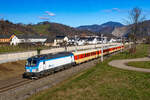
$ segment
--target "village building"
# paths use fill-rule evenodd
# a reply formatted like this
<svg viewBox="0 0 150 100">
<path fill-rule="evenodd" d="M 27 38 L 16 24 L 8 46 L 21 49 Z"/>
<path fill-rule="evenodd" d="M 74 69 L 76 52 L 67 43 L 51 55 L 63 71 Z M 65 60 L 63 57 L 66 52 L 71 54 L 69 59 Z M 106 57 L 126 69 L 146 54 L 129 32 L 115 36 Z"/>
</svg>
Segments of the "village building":
<svg viewBox="0 0 150 100">
<path fill-rule="evenodd" d="M 39 43 L 44 44 L 44 43 L 47 39 L 47 38 L 43 36 L 30 34 L 31 35 L 25 34 L 19 34 L 21 35 L 16 35 L 11 39 L 10 44 L 11 45 L 17 45 L 23 43 L 33 43 L 31 44 L 35 43 Z"/>
<path fill-rule="evenodd" d="M 47 46 L 54 46 L 54 40 L 53 39 L 49 39 L 49 38 L 45 41 L 44 45 Z"/>
<path fill-rule="evenodd" d="M 108 38 L 108 42 L 111 43 L 116 43 L 117 41 L 117 39 L 113 38 Z"/>
<path fill-rule="evenodd" d="M 13 34 L 9 35 L 5 34 L 1 34 L 0 37 L 0 44 L 10 44 L 11 40 L 16 36 Z"/>
<path fill-rule="evenodd" d="M 67 36 L 56 36 L 56 38 L 54 40 L 54 45 L 57 45 L 55 46 L 59 45 L 59 46 L 64 43 L 68 43 L 69 40 Z"/>
<path fill-rule="evenodd" d="M 85 45 L 87 43 L 88 39 L 87 37 L 80 37 L 77 41 L 77 45 Z"/>
<path fill-rule="evenodd" d="M 97 38 L 95 37 L 90 37 L 90 39 L 89 37 L 87 41 L 88 43 L 89 44 L 97 44 L 98 42 Z"/>
<path fill-rule="evenodd" d="M 75 45 L 76 43 L 76 39 L 74 38 L 69 38 L 68 43 L 68 45 Z"/>
</svg>

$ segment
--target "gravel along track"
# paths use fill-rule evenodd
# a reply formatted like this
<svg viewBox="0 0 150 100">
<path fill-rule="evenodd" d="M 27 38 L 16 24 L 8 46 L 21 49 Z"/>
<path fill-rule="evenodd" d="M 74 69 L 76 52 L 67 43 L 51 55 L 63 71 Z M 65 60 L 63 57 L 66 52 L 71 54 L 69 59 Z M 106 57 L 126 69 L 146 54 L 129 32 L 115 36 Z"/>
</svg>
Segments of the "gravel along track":
<svg viewBox="0 0 150 100">
<path fill-rule="evenodd" d="M 129 62 L 138 61 L 150 61 L 150 58 L 146 57 L 144 58 L 130 59 L 118 60 L 114 60 L 110 62 L 109 61 L 109 65 L 117 68 L 128 70 L 136 71 L 141 72 L 145 72 L 150 73 L 150 69 L 141 68 L 131 67 L 133 66 L 129 66 L 125 65 Z"/>
<path fill-rule="evenodd" d="M 7 81 L 2 83 L 0 83 L 0 100 L 24 100 L 33 94 L 45 89 L 49 88 L 63 81 L 76 74 L 93 66 L 99 62 L 100 62 L 100 59 L 95 59 L 97 60 L 94 60 L 87 62 L 83 64 L 78 65 L 69 69 L 64 70 L 48 76 L 40 79 L 39 80 L 35 80 L 21 79 L 19 78 L 15 80 L 15 79 L 11 81 Z M 8 84 L 4 84 L 6 83 L 10 83 L 8 87 Z"/>
<path fill-rule="evenodd" d="M 33 81 L 31 80 L 27 80 L 21 79 L 23 80 L 18 81 L 14 83 L 15 82 L 11 83 L 8 83 L 8 86 L 7 84 L 3 85 L 0 85 L 3 87 L 0 87 L 0 94 L 4 92 L 15 88 L 23 85 L 29 83 Z"/>
</svg>

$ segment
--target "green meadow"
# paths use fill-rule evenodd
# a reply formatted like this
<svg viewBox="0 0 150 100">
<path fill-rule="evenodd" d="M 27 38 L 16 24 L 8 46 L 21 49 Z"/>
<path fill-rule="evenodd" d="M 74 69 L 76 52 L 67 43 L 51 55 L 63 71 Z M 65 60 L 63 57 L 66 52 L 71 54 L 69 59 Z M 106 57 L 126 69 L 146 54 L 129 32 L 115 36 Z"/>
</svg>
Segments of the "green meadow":
<svg viewBox="0 0 150 100">
<path fill-rule="evenodd" d="M 28 100 L 149 100 L 150 96 L 150 74 L 148 73 L 144 73 L 140 72 L 130 71 L 119 69 L 113 67 L 108 65 L 108 61 L 109 62 L 116 59 L 120 59 L 137 58 L 144 57 L 148 55 L 148 51 L 149 47 L 148 45 L 138 45 L 137 47 L 137 51 L 135 54 L 131 54 L 127 51 L 114 55 L 106 59 L 103 63 L 99 63 L 95 66 L 80 73 L 70 78 L 59 84 L 58 84 L 52 88 L 45 90 L 31 96 Z"/>
</svg>

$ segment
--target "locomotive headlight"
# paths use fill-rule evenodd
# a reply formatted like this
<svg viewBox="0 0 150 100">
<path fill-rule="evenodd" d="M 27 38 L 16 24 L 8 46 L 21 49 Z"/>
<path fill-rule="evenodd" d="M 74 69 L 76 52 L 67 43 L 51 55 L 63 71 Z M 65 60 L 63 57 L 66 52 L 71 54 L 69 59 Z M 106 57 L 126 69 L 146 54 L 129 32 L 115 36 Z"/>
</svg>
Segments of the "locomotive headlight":
<svg viewBox="0 0 150 100">
<path fill-rule="evenodd" d="M 26 72 L 30 72 L 30 70 L 28 69 L 26 69 Z"/>
<path fill-rule="evenodd" d="M 32 69 L 32 72 L 37 72 L 39 70 L 37 69 Z"/>
</svg>

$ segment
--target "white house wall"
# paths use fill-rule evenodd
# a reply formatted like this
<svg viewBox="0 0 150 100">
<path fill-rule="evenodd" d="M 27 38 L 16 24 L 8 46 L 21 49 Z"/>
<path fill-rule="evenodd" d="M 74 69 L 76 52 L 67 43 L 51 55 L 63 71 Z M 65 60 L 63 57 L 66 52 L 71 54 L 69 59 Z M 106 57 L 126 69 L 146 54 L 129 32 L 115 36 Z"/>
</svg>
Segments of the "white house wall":
<svg viewBox="0 0 150 100">
<path fill-rule="evenodd" d="M 69 40 L 67 36 L 66 38 L 65 36 L 64 41 L 67 41 L 68 43 L 68 39 Z"/>
<path fill-rule="evenodd" d="M 28 42 L 32 42 L 30 43 L 35 42 L 44 42 L 48 39 L 28 39 L 27 43 Z"/>
<path fill-rule="evenodd" d="M 16 45 L 21 42 L 20 41 L 16 36 L 15 36 L 11 39 L 10 44 L 11 45 Z"/>
</svg>

